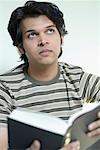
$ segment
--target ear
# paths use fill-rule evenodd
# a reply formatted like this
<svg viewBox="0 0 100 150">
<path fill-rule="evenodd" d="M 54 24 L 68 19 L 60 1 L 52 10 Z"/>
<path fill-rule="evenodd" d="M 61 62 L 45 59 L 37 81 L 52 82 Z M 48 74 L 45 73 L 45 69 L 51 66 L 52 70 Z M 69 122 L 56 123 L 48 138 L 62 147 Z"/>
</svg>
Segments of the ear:
<svg viewBox="0 0 100 150">
<path fill-rule="evenodd" d="M 22 54 L 26 53 L 25 52 L 24 47 L 23 49 L 23 44 L 22 43 L 18 45 L 19 52 Z"/>
<path fill-rule="evenodd" d="M 61 45 L 65 44 L 64 43 L 64 36 L 61 36 Z"/>
</svg>

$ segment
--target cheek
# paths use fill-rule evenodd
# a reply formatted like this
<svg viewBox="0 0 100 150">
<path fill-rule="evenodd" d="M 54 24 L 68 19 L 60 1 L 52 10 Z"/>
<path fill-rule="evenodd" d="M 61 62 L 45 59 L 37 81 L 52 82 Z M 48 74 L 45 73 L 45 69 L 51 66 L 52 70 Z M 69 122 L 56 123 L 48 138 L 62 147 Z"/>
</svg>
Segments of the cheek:
<svg viewBox="0 0 100 150">
<path fill-rule="evenodd" d="M 53 42 L 53 43 L 55 50 L 60 51 L 61 45 L 61 39 L 59 38 L 55 38 Z"/>
<path fill-rule="evenodd" d="M 30 53 L 35 51 L 34 50 L 36 49 L 36 44 L 33 44 L 35 43 L 31 41 L 29 42 L 25 42 L 24 40 L 23 45 L 24 48 L 26 53 Z"/>
</svg>

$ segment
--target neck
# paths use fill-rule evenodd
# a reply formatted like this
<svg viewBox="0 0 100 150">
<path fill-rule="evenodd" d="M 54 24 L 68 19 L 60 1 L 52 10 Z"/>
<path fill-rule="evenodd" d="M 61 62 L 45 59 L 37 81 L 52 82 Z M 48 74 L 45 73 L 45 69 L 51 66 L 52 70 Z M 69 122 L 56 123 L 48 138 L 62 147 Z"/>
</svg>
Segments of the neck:
<svg viewBox="0 0 100 150">
<path fill-rule="evenodd" d="M 39 81 L 49 81 L 56 77 L 56 76 L 58 72 L 58 62 L 55 64 L 53 64 L 51 65 L 38 67 L 38 66 L 29 65 L 28 69 L 28 73 L 31 77 L 32 78 Z"/>
</svg>

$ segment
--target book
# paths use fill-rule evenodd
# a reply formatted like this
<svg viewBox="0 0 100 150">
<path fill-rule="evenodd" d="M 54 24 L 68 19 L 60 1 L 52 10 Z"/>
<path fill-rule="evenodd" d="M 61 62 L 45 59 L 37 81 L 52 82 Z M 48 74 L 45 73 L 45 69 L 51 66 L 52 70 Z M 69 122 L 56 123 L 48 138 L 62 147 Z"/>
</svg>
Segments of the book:
<svg viewBox="0 0 100 150">
<path fill-rule="evenodd" d="M 41 150 L 57 150 L 61 148 L 64 144 L 64 143 L 68 143 L 72 141 L 79 140 L 80 142 L 81 150 L 85 150 L 95 143 L 100 140 L 100 137 L 89 137 L 86 135 L 88 131 L 88 127 L 87 129 L 88 124 L 89 124 L 94 121 L 97 120 L 97 112 L 99 112 L 100 110 L 100 103 L 95 104 L 95 102 L 92 106 L 88 107 L 77 113 L 76 113 L 69 118 L 68 122 L 67 124 L 64 120 L 55 117 L 46 113 L 38 112 L 32 112 L 31 110 L 22 108 L 18 108 L 14 109 L 10 115 L 9 115 L 7 120 L 8 124 L 8 140 L 9 148 L 10 150 L 14 149 L 23 150 L 29 147 L 33 141 L 34 140 L 39 140 L 41 144 Z"/>
</svg>

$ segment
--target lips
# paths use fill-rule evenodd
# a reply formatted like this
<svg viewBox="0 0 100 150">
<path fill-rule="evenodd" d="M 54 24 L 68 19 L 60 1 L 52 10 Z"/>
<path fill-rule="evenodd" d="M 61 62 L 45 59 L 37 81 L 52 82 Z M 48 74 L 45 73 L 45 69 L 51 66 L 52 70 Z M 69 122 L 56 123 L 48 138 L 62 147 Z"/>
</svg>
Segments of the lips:
<svg viewBox="0 0 100 150">
<path fill-rule="evenodd" d="M 43 50 L 42 50 L 38 53 L 43 56 L 48 56 L 52 51 L 53 50 L 45 49 Z"/>
</svg>

